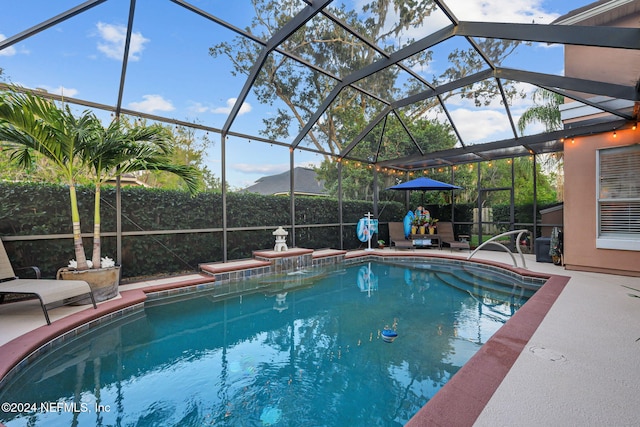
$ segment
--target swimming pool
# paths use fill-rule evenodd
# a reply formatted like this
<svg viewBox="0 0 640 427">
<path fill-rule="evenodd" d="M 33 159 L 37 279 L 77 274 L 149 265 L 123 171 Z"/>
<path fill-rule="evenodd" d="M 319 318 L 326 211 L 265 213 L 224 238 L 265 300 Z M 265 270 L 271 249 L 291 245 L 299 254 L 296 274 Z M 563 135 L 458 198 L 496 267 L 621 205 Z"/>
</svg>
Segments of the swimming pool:
<svg viewBox="0 0 640 427">
<path fill-rule="evenodd" d="M 21 371 L 2 387 L 0 402 L 16 404 L 2 409 L 0 420 L 8 426 L 23 425 L 155 425 L 199 426 L 204 425 L 402 425 L 417 412 L 542 283 L 538 280 L 520 280 L 514 275 L 458 263 L 419 260 L 410 264 L 370 263 L 264 278 L 244 283 L 241 288 L 233 284 L 185 298 L 159 300 L 146 305 L 144 310 L 94 329 L 56 348 Z M 393 343 L 384 343 L 381 334 L 386 327 L 399 334 Z"/>
</svg>

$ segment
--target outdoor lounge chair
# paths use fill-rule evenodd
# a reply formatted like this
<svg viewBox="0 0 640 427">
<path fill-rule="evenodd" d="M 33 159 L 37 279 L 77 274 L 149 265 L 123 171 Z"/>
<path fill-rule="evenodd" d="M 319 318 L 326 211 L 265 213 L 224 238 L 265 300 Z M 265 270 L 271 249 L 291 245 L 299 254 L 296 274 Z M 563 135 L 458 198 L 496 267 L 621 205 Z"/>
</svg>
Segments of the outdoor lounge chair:
<svg viewBox="0 0 640 427">
<path fill-rule="evenodd" d="M 388 222 L 389 230 L 390 247 L 408 249 L 415 249 L 413 242 L 405 238 L 404 227 L 403 223 L 399 222 Z"/>
<path fill-rule="evenodd" d="M 454 236 L 453 227 L 451 222 L 437 222 L 437 233 L 440 239 L 441 244 L 449 246 L 451 250 L 456 249 L 463 249 L 470 250 L 470 246 L 468 242 L 456 241 Z"/>
<path fill-rule="evenodd" d="M 52 324 L 48 314 L 48 307 L 54 303 L 64 304 L 75 301 L 82 297 L 90 296 L 94 309 L 97 309 L 93 293 L 88 283 L 84 281 L 76 280 L 39 279 L 40 273 L 38 269 L 34 268 L 36 278 L 32 279 L 22 279 L 17 277 L 12 267 L 3 244 L 0 239 L 0 303 L 3 301 L 6 294 L 12 294 L 33 295 L 39 299 L 48 325 Z"/>
</svg>

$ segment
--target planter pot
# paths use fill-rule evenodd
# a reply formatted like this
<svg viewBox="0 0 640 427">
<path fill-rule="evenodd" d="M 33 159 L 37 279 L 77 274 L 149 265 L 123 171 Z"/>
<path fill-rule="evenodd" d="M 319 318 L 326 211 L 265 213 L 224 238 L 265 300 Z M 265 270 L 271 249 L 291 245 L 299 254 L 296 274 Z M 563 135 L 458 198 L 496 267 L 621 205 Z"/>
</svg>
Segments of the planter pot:
<svg viewBox="0 0 640 427">
<path fill-rule="evenodd" d="M 425 228 L 424 226 L 420 226 L 419 229 L 419 234 L 424 235 L 425 233 Z"/>
<path fill-rule="evenodd" d="M 56 277 L 60 280 L 82 280 L 87 282 L 90 286 L 93 292 L 94 296 L 96 302 L 104 301 L 113 298 L 118 295 L 118 289 L 120 278 L 120 266 L 114 267 L 84 270 L 81 271 L 68 268 L 59 269 Z M 87 297 L 71 304 L 80 305 L 91 304 L 91 299 Z"/>
<path fill-rule="evenodd" d="M 429 234 L 433 235 L 434 233 L 435 235 L 435 227 L 429 227 Z"/>
</svg>

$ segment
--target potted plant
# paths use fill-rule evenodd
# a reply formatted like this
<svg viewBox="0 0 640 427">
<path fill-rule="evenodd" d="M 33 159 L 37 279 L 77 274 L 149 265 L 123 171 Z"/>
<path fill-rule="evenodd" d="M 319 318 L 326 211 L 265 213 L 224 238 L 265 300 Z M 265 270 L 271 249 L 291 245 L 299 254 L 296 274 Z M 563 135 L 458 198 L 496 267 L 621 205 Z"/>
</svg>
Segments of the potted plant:
<svg viewBox="0 0 640 427">
<path fill-rule="evenodd" d="M 424 216 L 415 216 L 413 220 L 412 233 L 413 234 L 425 234 L 425 227 L 428 222 L 428 219 Z M 415 231 L 414 229 L 415 226 Z"/>
<path fill-rule="evenodd" d="M 165 170 L 182 177 L 190 191 L 197 192 L 198 172 L 194 167 L 171 164 L 170 136 L 162 126 L 137 126 L 127 127 L 116 119 L 106 129 L 95 114 L 86 110 L 76 118 L 68 105 L 58 106 L 53 102 L 27 92 L 8 91 L 0 94 L 0 139 L 9 150 L 11 159 L 27 167 L 31 164 L 34 152 L 38 152 L 50 161 L 63 175 L 69 190 L 75 258 L 68 267 L 59 272 L 60 278 L 64 279 L 71 274 L 73 278 L 87 281 L 92 287 L 97 300 L 101 301 L 116 296 L 119 282 L 119 268 L 109 258 L 101 258 L 100 227 L 100 192 L 102 184 L 109 179 L 128 172 L 143 170 Z M 82 174 L 89 177 L 96 186 L 94 206 L 94 240 L 92 262 L 87 261 L 82 239 L 76 189 L 77 178 Z M 108 267 L 102 265 L 107 260 Z"/>
<path fill-rule="evenodd" d="M 379 239 L 378 241 L 378 245 L 380 249 L 384 249 L 385 245 L 385 240 Z"/>
<path fill-rule="evenodd" d="M 439 220 L 434 218 L 430 218 L 428 221 L 428 226 L 429 234 L 435 234 L 435 230 L 437 227 L 437 223 Z"/>
<path fill-rule="evenodd" d="M 95 122 L 92 132 L 92 143 L 86 145 L 86 163 L 95 186 L 93 251 L 90 270 L 70 266 L 59 270 L 58 275 L 64 279 L 79 279 L 88 281 L 93 280 L 98 290 L 98 299 L 108 299 L 117 295 L 117 286 L 110 283 L 119 282 L 119 268 L 108 257 L 102 258 L 100 233 L 101 219 L 100 212 L 101 188 L 104 183 L 124 174 L 145 170 L 153 170 L 169 172 L 181 177 L 186 184 L 189 191 L 193 194 L 198 191 L 199 173 L 195 168 L 171 163 L 171 134 L 159 125 L 147 126 L 130 126 L 118 120 L 113 120 L 106 129 L 100 122 Z M 102 271 L 102 279 L 94 278 L 97 271 Z M 85 278 L 89 275 L 94 276 L 90 279 Z M 98 280 L 103 281 L 99 286 Z M 109 265 L 104 265 L 105 260 Z"/>
</svg>

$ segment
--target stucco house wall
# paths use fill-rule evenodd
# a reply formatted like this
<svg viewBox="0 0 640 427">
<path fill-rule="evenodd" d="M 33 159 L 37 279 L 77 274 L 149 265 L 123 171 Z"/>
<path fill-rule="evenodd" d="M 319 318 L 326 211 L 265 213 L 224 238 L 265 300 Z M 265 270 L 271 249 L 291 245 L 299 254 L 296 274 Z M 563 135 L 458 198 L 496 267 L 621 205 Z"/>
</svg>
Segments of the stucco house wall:
<svg viewBox="0 0 640 427">
<path fill-rule="evenodd" d="M 640 51 L 583 46 L 565 46 L 565 76 L 590 79 L 599 81 L 629 85 L 635 85 L 640 75 Z M 607 26 L 640 28 L 640 14 L 634 14 L 612 22 L 608 22 Z M 586 25 L 583 21 L 582 25 Z"/>
<path fill-rule="evenodd" d="M 565 142 L 564 149 L 565 192 L 564 215 L 564 258 L 565 268 L 571 270 L 596 271 L 617 274 L 640 276 L 640 251 L 596 249 L 597 219 L 596 171 L 597 150 L 640 143 L 640 129 L 618 131 L 615 139 L 612 133 L 576 138 L 574 143 Z"/>
<path fill-rule="evenodd" d="M 640 276 L 640 251 L 603 249 L 596 248 L 597 230 L 597 150 L 600 149 L 640 144 L 640 130 L 618 130 L 614 139 L 612 132 L 566 140 L 564 144 L 564 175 L 565 179 L 564 208 L 564 262 L 567 269 Z M 593 47 L 565 46 L 565 76 L 584 78 L 635 86 L 640 78 L 640 51 Z M 571 13 L 556 22 L 561 25 L 597 25 L 640 28 L 640 1 L 624 2 L 618 1 L 599 1 Z M 574 121 L 601 119 L 606 118 L 607 113 L 594 114 L 594 110 L 567 99 L 567 103 L 561 109 L 565 126 Z M 613 108 L 622 109 L 637 116 L 639 105 L 625 101 L 610 99 L 608 104 Z M 602 102 L 604 97 L 596 97 L 598 102 Z"/>
</svg>

